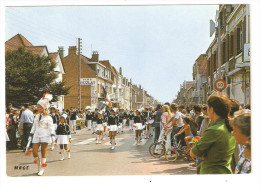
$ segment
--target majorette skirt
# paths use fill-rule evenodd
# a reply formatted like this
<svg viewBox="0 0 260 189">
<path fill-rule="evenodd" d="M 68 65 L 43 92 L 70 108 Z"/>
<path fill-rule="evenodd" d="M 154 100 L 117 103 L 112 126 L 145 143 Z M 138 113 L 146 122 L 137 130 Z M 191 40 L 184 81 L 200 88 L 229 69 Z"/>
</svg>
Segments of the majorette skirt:
<svg viewBox="0 0 260 189">
<path fill-rule="evenodd" d="M 57 144 L 68 144 L 69 143 L 69 139 L 68 135 L 57 135 Z"/>
<path fill-rule="evenodd" d="M 36 137 L 34 136 L 32 140 L 32 143 L 52 143 L 52 140 L 50 136 L 40 137 Z"/>
<path fill-rule="evenodd" d="M 143 128 L 143 127 L 142 123 L 135 123 L 134 125 L 136 126 L 136 130 L 142 130 Z"/>
<path fill-rule="evenodd" d="M 105 128 L 107 126 L 107 122 L 104 122 L 103 125 Z"/>
<path fill-rule="evenodd" d="M 117 125 L 110 125 L 109 128 L 110 126 L 110 131 L 117 131 L 118 129 Z"/>
<path fill-rule="evenodd" d="M 97 131 L 104 131 L 104 128 L 102 124 L 97 124 Z"/>
</svg>

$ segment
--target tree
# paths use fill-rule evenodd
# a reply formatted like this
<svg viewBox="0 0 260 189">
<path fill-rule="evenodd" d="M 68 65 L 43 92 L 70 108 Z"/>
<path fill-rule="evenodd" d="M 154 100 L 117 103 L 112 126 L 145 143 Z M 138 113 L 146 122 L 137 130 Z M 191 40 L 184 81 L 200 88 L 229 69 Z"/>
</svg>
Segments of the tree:
<svg viewBox="0 0 260 189">
<path fill-rule="evenodd" d="M 50 92 L 53 96 L 53 101 L 57 101 L 57 97 L 60 95 L 68 95 L 70 87 L 65 88 L 65 82 L 54 82 L 58 75 L 53 71 L 57 63 L 51 62 L 51 58 L 47 57 L 41 57 L 23 48 L 19 48 L 18 50 L 14 51 L 9 51 L 6 53 L 5 66 L 6 82 L 5 80 L 6 88 L 6 103 L 10 102 L 15 106 L 20 106 L 26 103 L 33 105 L 37 104 L 38 100 L 42 97 L 45 92 Z"/>
</svg>

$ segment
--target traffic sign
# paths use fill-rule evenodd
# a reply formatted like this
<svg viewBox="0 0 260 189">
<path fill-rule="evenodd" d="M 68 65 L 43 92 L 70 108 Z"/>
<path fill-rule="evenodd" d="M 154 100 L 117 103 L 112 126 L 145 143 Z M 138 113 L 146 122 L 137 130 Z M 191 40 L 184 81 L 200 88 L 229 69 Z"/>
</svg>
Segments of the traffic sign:
<svg viewBox="0 0 260 189">
<path fill-rule="evenodd" d="M 219 91 L 223 91 L 226 87 L 226 83 L 225 80 L 221 79 L 220 79 L 216 80 L 216 82 L 214 84 L 214 88 Z"/>
</svg>

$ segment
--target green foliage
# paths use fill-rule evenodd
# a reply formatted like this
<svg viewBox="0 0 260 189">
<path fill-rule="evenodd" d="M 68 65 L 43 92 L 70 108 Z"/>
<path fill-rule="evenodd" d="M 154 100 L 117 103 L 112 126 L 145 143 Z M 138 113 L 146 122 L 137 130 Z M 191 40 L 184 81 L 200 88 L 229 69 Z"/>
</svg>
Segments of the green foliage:
<svg viewBox="0 0 260 189">
<path fill-rule="evenodd" d="M 62 95 L 68 95 L 70 87 L 66 88 L 64 82 L 54 82 L 58 75 L 53 71 L 57 64 L 53 62 L 52 63 L 50 57 L 41 57 L 38 55 L 34 54 L 30 51 L 28 51 L 23 48 L 19 48 L 17 51 L 8 51 L 6 54 L 5 65 L 6 83 L 6 103 L 11 103 L 15 106 L 20 106 L 28 103 L 33 105 L 37 104 L 38 100 L 42 97 L 45 92 L 50 92 L 53 96 L 53 101 L 57 101 L 57 96 Z"/>
</svg>

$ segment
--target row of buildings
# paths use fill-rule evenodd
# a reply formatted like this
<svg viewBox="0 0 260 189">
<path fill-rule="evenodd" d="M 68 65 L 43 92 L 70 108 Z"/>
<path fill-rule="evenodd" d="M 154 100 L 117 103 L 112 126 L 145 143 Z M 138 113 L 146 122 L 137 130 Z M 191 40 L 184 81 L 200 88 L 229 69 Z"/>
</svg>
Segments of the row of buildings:
<svg viewBox="0 0 260 189">
<path fill-rule="evenodd" d="M 222 79 L 227 83 L 226 87 L 222 92 L 230 98 L 238 100 L 243 105 L 250 104 L 250 18 L 249 5 L 242 4 L 230 5 L 227 4 L 223 5 L 219 5 L 219 9 L 216 14 L 216 19 L 215 36 L 205 53 L 200 55 L 195 61 L 193 65 L 193 81 L 184 81 L 180 88 L 180 89 L 174 102 L 176 103 L 185 105 L 190 107 L 195 104 L 206 104 L 207 97 L 217 90 L 214 88 L 215 80 Z"/>
<path fill-rule="evenodd" d="M 69 109 L 70 107 L 84 109 L 88 107 L 93 109 L 103 107 L 105 103 L 113 107 L 122 108 L 132 110 L 143 108 L 143 107 L 154 106 L 158 103 L 150 94 L 139 85 L 133 84 L 132 81 L 124 77 L 122 68 L 117 69 L 111 64 L 109 60 L 99 60 L 99 54 L 96 50 L 92 52 L 92 57 L 89 58 L 81 54 L 80 55 L 76 46 L 70 46 L 68 49 L 68 55 L 64 56 L 64 47 L 59 47 L 58 52 L 49 52 L 47 46 L 33 46 L 22 34 L 18 34 L 5 42 L 5 51 L 14 51 L 21 47 L 22 47 L 40 56 L 49 56 L 57 65 L 54 70 L 58 75 L 56 82 L 66 81 L 65 82 L 66 87 L 71 87 L 68 95 L 64 96 L 59 96 L 57 102 L 52 102 L 52 106 L 53 106 L 61 110 L 64 109 Z M 78 66 L 80 60 L 80 67 Z"/>
</svg>

